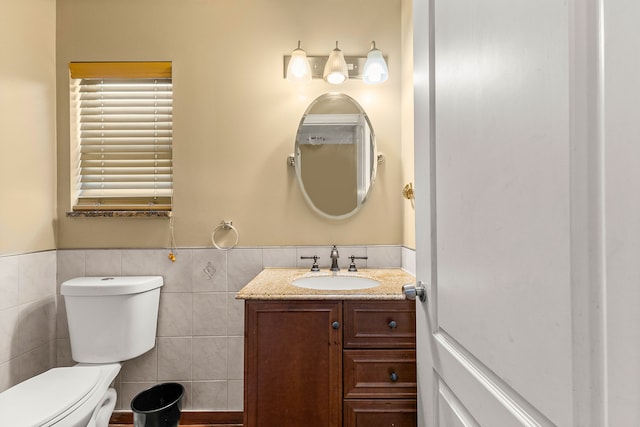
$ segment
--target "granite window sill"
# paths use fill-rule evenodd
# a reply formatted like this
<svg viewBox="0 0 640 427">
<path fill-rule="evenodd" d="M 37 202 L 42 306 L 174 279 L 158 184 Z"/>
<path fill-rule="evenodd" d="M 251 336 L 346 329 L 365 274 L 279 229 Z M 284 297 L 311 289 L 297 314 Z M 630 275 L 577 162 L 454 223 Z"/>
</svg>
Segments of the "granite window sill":
<svg viewBox="0 0 640 427">
<path fill-rule="evenodd" d="M 172 212 L 170 211 L 157 210 L 139 211 L 125 211 L 93 210 L 87 211 L 75 211 L 67 212 L 66 216 L 70 218 L 87 218 L 102 217 L 125 218 L 172 218 Z"/>
</svg>

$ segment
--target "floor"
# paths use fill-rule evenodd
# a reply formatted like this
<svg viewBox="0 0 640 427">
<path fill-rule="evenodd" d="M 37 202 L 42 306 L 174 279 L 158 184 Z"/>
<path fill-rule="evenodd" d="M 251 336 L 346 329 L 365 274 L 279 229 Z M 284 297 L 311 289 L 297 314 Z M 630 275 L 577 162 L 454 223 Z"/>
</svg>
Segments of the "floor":
<svg viewBox="0 0 640 427">
<path fill-rule="evenodd" d="M 179 426 L 198 427 L 243 427 L 243 419 L 242 412 L 190 412 L 188 411 L 181 414 Z M 115 412 L 112 416 L 110 422 L 109 427 L 134 427 L 133 413 Z"/>
<path fill-rule="evenodd" d="M 242 427 L 242 424 L 200 424 L 194 425 L 196 424 L 180 424 L 180 426 L 197 427 Z M 134 425 L 132 424 L 109 424 L 109 427 L 134 427 Z"/>
</svg>

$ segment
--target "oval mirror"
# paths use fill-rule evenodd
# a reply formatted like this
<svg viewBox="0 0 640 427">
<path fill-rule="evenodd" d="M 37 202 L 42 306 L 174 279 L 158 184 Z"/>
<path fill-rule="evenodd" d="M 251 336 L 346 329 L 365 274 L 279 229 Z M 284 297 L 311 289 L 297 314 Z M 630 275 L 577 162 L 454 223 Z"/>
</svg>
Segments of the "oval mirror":
<svg viewBox="0 0 640 427">
<path fill-rule="evenodd" d="M 311 207 L 322 216 L 332 219 L 343 219 L 353 215 L 361 208 L 371 190 L 375 179 L 377 163 L 377 156 L 374 132 L 367 115 L 360 105 L 353 98 L 341 93 L 329 93 L 320 96 L 312 102 L 302 117 L 297 133 L 295 144 L 295 170 L 303 195 Z"/>
</svg>

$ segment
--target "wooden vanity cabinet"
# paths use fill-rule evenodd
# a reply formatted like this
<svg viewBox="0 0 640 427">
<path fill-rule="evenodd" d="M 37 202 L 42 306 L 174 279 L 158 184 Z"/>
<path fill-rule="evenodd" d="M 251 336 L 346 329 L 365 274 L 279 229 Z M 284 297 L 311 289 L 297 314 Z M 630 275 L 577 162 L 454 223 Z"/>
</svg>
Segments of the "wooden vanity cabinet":
<svg viewBox="0 0 640 427">
<path fill-rule="evenodd" d="M 316 427 L 373 427 L 378 426 L 412 427 L 416 425 L 415 341 L 415 306 L 413 301 L 279 301 L 247 300 L 245 306 L 245 427 L 295 426 Z"/>
</svg>

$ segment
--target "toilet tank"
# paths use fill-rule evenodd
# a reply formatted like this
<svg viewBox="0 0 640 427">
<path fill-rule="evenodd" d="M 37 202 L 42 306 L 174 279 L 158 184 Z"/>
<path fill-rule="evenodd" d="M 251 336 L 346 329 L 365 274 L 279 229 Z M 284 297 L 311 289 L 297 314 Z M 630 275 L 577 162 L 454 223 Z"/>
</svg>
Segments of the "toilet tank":
<svg viewBox="0 0 640 427">
<path fill-rule="evenodd" d="M 124 361 L 141 355 L 154 347 L 156 335 L 160 290 L 164 279 L 160 276 L 122 276 L 120 277 L 80 277 L 64 282 L 61 287 L 61 293 L 64 297 L 65 301 L 73 360 L 83 363 L 110 363 Z"/>
</svg>

